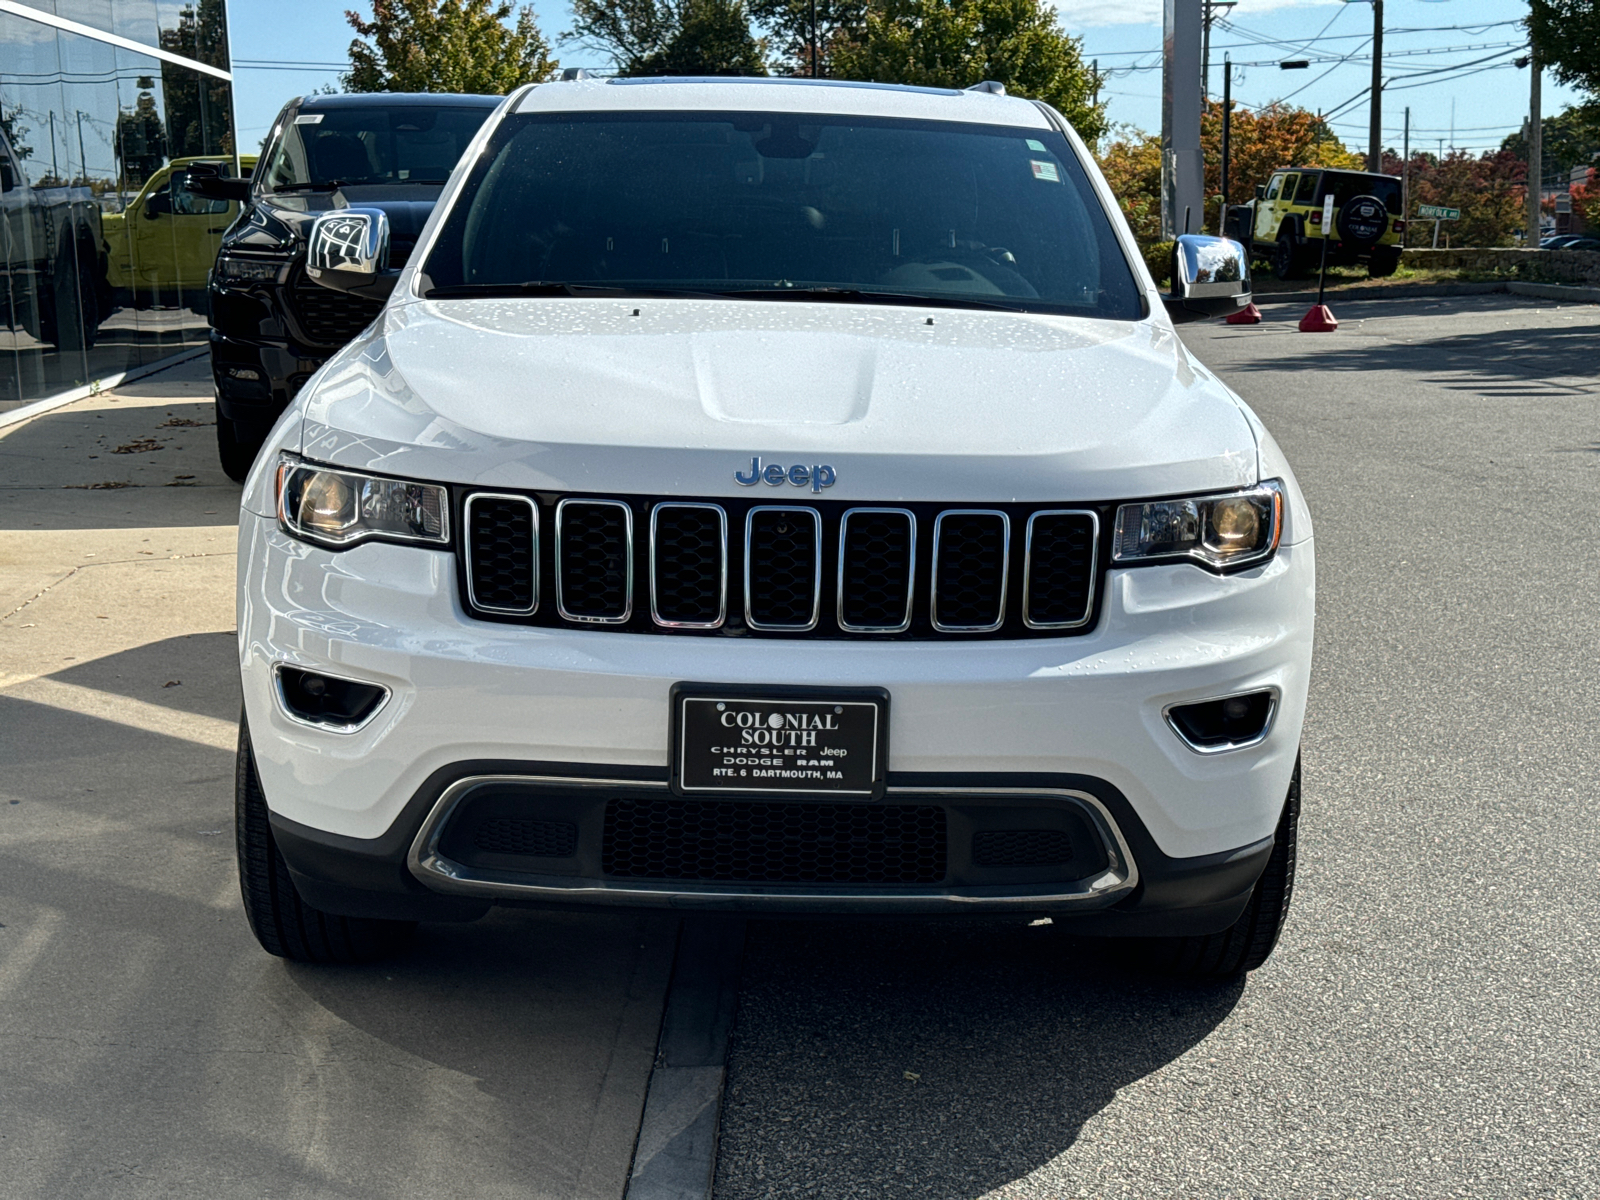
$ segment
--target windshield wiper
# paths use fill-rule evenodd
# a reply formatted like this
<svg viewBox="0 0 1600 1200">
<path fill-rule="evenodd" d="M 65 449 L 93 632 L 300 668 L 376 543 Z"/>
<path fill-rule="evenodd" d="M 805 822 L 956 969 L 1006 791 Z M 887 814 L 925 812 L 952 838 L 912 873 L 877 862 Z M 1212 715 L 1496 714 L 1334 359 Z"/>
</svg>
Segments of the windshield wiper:
<svg viewBox="0 0 1600 1200">
<path fill-rule="evenodd" d="M 623 286 L 541 281 L 536 280 L 519 283 L 460 284 L 435 286 L 424 293 L 424 298 L 485 298 L 509 296 L 561 296 L 632 299 L 675 298 L 708 299 L 725 299 L 729 293 L 667 288 L 642 288 Z"/>
<path fill-rule="evenodd" d="M 326 191 L 335 191 L 345 186 L 351 185 L 354 181 L 342 180 L 290 183 L 276 186 L 271 191 L 280 193 Z"/>
<path fill-rule="evenodd" d="M 1012 312 L 1025 311 L 1022 305 L 1000 303 L 974 298 L 951 296 L 931 296 L 919 294 L 838 287 L 777 287 L 733 290 L 722 294 L 743 299 L 789 299 L 809 301 L 835 301 L 840 302 L 985 309 Z"/>
</svg>

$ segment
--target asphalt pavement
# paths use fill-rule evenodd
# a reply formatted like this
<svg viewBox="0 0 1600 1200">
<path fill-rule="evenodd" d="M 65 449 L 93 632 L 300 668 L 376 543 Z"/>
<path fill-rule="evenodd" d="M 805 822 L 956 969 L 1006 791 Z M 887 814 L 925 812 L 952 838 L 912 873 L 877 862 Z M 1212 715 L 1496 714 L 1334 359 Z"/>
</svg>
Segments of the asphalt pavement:
<svg viewBox="0 0 1600 1200">
<path fill-rule="evenodd" d="M 1293 910 L 1276 955 L 1241 986 L 1176 987 L 1122 974 L 1101 954 L 1046 927 L 750 923 L 723 1119 L 716 1200 L 776 1197 L 1055 1200 L 1071 1197 L 1600 1197 L 1600 622 L 1595 601 L 1600 568 L 1600 308 L 1497 296 L 1339 304 L 1336 334 L 1298 334 L 1300 307 L 1268 306 L 1262 326 L 1185 325 L 1185 343 L 1258 411 L 1294 463 L 1315 518 L 1319 574 L 1317 657 L 1305 737 L 1301 861 Z"/>
<path fill-rule="evenodd" d="M 0 1196 L 13 1200 L 121 1197 L 304 1200 L 446 1197 L 616 1200 L 623 1193 L 660 1028 L 676 926 L 658 915 L 544 915 L 502 910 L 471 926 L 425 926 L 415 953 L 367 968 L 305 967 L 268 957 L 253 940 L 241 909 L 233 843 L 232 781 L 239 703 L 233 617 L 237 489 L 217 470 L 208 363 L 199 360 L 0 431 Z"/>
<path fill-rule="evenodd" d="M 1337 334 L 1299 335 L 1282 305 L 1259 327 L 1185 326 L 1186 343 L 1259 411 L 1295 463 L 1317 521 L 1320 640 L 1306 736 L 1302 858 L 1294 908 L 1277 955 L 1243 984 L 1183 988 L 1124 973 L 1097 947 L 1048 924 L 748 922 L 722 1117 L 716 1200 L 768 1197 L 1060 1200 L 1067 1197 L 1600 1197 L 1600 837 L 1596 585 L 1600 575 L 1600 309 L 1494 296 L 1340 303 Z M 640 1116 L 674 1078 L 718 1069 L 662 1032 L 676 923 L 660 917 L 499 911 L 476 925 L 425 927 L 413 954 L 372 968 L 304 968 L 269 958 L 252 941 L 239 906 L 231 840 L 232 751 L 238 703 L 232 628 L 236 488 L 216 472 L 203 361 L 0 431 L 0 1196 L 12 1197 L 621 1197 L 635 1145 L 668 1166 L 678 1143 Z"/>
</svg>

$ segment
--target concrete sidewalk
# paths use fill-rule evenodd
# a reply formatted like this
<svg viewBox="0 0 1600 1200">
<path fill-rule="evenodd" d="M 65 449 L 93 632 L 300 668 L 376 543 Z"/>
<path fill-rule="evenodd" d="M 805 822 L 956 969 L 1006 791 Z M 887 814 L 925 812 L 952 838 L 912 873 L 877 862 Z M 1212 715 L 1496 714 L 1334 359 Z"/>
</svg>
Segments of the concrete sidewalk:
<svg viewBox="0 0 1600 1200">
<path fill-rule="evenodd" d="M 6 1197 L 621 1197 L 658 1035 L 676 924 L 671 918 L 497 912 L 475 925 L 426 927 L 410 956 L 369 968 L 304 968 L 269 957 L 253 941 L 240 908 L 232 838 L 232 768 L 239 704 L 234 643 L 235 487 L 216 468 L 208 365 L 203 359 L 0 431 L 0 1176 Z"/>
</svg>

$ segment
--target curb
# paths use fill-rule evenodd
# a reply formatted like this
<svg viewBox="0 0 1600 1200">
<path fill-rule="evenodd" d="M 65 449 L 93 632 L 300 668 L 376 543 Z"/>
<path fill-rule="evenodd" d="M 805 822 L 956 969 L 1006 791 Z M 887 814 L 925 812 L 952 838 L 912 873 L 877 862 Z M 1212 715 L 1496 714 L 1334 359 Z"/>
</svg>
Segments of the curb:
<svg viewBox="0 0 1600 1200">
<path fill-rule="evenodd" d="M 209 344 L 191 348 L 152 363 L 102 377 L 88 384 L 32 402 L 0 414 L 0 429 L 5 429 L 80 400 L 109 391 L 120 385 L 164 370 L 209 353 Z"/>
<path fill-rule="evenodd" d="M 1600 302 L 1600 287 L 1506 281 L 1428 285 L 1389 285 L 1357 286 L 1326 293 L 1325 299 L 1336 303 L 1352 300 L 1427 298 L 1508 293 L 1545 299 L 1578 302 Z M 1256 293 L 1253 301 L 1259 305 L 1283 303 L 1314 304 L 1318 295 L 1315 289 L 1306 291 Z"/>
<path fill-rule="evenodd" d="M 709 1200 L 712 1191 L 729 1040 L 735 1014 L 745 923 L 741 918 L 690 916 L 683 921 L 665 1007 L 656 1060 L 651 1074 L 624 1200 Z"/>
</svg>

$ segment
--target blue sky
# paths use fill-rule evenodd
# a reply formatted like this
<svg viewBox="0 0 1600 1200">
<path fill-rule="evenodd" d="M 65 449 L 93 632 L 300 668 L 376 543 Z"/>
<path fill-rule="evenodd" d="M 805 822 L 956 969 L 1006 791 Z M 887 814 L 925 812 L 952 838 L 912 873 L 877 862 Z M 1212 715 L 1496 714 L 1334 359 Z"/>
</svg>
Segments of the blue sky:
<svg viewBox="0 0 1600 1200">
<path fill-rule="evenodd" d="M 1517 21 L 1526 15 L 1526 0 L 1385 0 L 1385 141 L 1398 148 L 1404 108 L 1411 108 L 1414 147 L 1488 149 L 1519 127 L 1528 106 L 1529 75 L 1509 64 L 1524 39 Z M 1234 98 L 1250 107 L 1283 97 L 1314 110 L 1343 110 L 1333 118 L 1335 129 L 1353 148 L 1365 149 L 1372 18 L 1371 5 L 1330 0 L 1239 0 L 1225 28 L 1220 21 L 1212 33 L 1212 90 L 1220 95 L 1223 53 L 1242 65 L 1234 70 Z M 265 135 L 282 103 L 291 96 L 336 84 L 340 68 L 354 34 L 344 20 L 342 0 L 229 0 L 241 149 L 250 149 Z M 1160 128 L 1161 0 L 1059 0 L 1063 26 L 1083 40 L 1085 56 L 1116 72 L 1105 84 L 1111 119 L 1151 130 Z M 542 28 L 552 41 L 572 24 L 568 0 L 543 0 L 533 6 Z M 1545 75 L 1542 100 L 1547 116 L 1577 99 L 1574 93 Z M 566 65 L 604 66 L 593 53 L 558 44 L 558 55 Z M 1290 58 L 1318 60 L 1307 70 L 1283 71 L 1275 63 Z M 267 62 L 322 65 L 296 70 L 248 65 Z M 1439 69 L 1478 60 L 1474 74 Z M 348 0 L 367 13 L 368 0 Z"/>
</svg>

